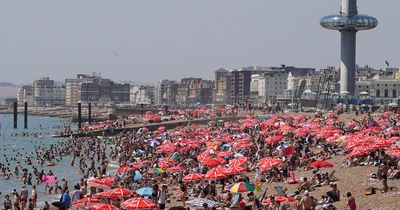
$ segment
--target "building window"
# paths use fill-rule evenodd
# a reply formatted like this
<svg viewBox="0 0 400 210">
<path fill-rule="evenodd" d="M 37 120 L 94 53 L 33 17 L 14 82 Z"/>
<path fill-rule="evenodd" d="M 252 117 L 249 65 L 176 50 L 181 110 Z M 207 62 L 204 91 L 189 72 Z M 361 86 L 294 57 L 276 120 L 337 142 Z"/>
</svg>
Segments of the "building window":
<svg viewBox="0 0 400 210">
<path fill-rule="evenodd" d="M 397 90 L 394 89 L 392 92 L 392 96 L 393 98 L 397 98 Z"/>
<path fill-rule="evenodd" d="M 388 94 L 388 89 L 385 89 L 384 92 L 384 97 L 388 98 L 389 97 Z"/>
<path fill-rule="evenodd" d="M 376 92 L 376 97 L 380 97 L 380 91 L 379 88 Z"/>
</svg>

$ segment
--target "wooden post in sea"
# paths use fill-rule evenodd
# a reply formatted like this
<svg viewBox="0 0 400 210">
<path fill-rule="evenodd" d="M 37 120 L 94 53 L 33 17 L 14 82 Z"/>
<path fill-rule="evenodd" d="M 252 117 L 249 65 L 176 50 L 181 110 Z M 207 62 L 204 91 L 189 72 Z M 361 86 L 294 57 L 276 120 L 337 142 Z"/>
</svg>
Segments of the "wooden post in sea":
<svg viewBox="0 0 400 210">
<path fill-rule="evenodd" d="M 79 101 L 78 106 L 78 128 L 80 131 L 82 123 L 81 108 L 81 104 Z"/>
<path fill-rule="evenodd" d="M 18 109 L 17 111 L 18 107 L 16 106 L 18 106 L 17 102 L 14 102 L 13 107 L 14 108 L 13 112 L 14 116 L 13 114 L 14 118 L 14 129 L 18 128 L 17 127 L 17 119 Z"/>
<path fill-rule="evenodd" d="M 141 110 L 141 115 L 144 115 L 144 104 L 140 104 Z"/>
<path fill-rule="evenodd" d="M 168 107 L 169 106 L 165 105 L 165 116 L 169 115 L 168 114 Z"/>
<path fill-rule="evenodd" d="M 91 103 L 88 103 L 88 122 L 90 126 L 92 120 L 91 113 L 92 109 L 91 111 Z"/>
<path fill-rule="evenodd" d="M 24 129 L 27 129 L 28 127 L 28 104 L 25 100 L 24 105 Z"/>
</svg>

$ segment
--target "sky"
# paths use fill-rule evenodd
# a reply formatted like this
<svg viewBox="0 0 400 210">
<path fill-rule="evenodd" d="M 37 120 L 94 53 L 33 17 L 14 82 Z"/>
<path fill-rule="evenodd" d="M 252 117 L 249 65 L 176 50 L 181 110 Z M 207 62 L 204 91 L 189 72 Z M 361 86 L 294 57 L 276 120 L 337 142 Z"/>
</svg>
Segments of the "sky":
<svg viewBox="0 0 400 210">
<path fill-rule="evenodd" d="M 128 80 L 140 82 L 156 82 L 162 79 L 179 79 L 192 76 L 212 79 L 217 68 L 233 69 L 251 65 L 270 66 L 289 65 L 319 68 L 339 65 L 340 33 L 320 28 L 319 21 L 322 16 L 339 13 L 340 0 L 66 0 L 62 1 L 46 0 L 0 1 L 0 81 L 7 81 L 19 84 L 26 84 L 45 75 L 62 82 L 65 78 L 74 78 L 77 73 L 101 73 L 101 76 L 115 80 Z M 357 63 L 383 69 L 387 59 L 394 68 L 400 66 L 398 53 L 400 45 L 400 26 L 399 0 L 358 0 L 359 14 L 367 14 L 378 18 L 379 24 L 377 28 L 369 31 L 362 31 L 357 34 Z"/>
</svg>

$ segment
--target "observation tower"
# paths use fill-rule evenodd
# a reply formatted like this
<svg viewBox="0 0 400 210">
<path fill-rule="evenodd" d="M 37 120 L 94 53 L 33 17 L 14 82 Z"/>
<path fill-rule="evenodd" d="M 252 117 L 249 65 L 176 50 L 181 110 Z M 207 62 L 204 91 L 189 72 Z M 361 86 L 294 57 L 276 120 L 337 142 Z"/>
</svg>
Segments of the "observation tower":
<svg viewBox="0 0 400 210">
<path fill-rule="evenodd" d="M 348 95 L 353 96 L 355 91 L 356 61 L 356 35 L 357 31 L 365 30 L 369 30 L 374 28 L 379 24 L 376 18 L 366 15 L 358 15 L 357 6 L 357 0 L 341 0 L 341 10 L 339 15 L 331 15 L 323 17 L 320 21 L 320 25 L 324 28 L 332 30 L 336 30 L 340 31 L 341 35 L 341 52 L 340 59 L 341 57 L 340 78 L 340 95 L 344 96 Z"/>
</svg>

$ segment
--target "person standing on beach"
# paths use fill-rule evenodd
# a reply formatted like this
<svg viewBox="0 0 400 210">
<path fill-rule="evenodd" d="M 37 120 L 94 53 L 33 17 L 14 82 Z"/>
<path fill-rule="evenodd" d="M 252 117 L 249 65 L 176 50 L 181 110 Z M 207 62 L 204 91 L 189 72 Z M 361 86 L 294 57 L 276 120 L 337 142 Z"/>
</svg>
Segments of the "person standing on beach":
<svg viewBox="0 0 400 210">
<path fill-rule="evenodd" d="M 388 190 L 388 186 L 387 181 L 388 175 L 387 175 L 389 168 L 389 162 L 387 161 L 388 162 L 383 162 L 380 168 L 380 175 L 382 182 L 383 188 L 382 192 L 385 192 L 385 194 Z"/>
<path fill-rule="evenodd" d="M 25 209 L 26 207 L 27 202 L 28 198 L 28 190 L 27 190 L 25 185 L 24 184 L 20 193 L 20 204 L 21 208 Z"/>
<path fill-rule="evenodd" d="M 61 198 L 61 207 L 58 209 L 63 210 L 70 208 L 70 207 L 72 203 L 71 204 L 71 199 L 69 195 L 69 190 L 66 190 L 63 194 Z"/>
<path fill-rule="evenodd" d="M 350 192 L 346 192 L 348 193 L 346 194 L 348 199 L 347 205 L 349 208 L 349 210 L 356 210 L 356 203 L 355 199 Z"/>
<path fill-rule="evenodd" d="M 3 203 L 3 206 L 5 210 L 12 209 L 12 204 L 10 203 L 12 203 L 9 195 L 7 195 L 6 194 L 5 199 Z"/>
<path fill-rule="evenodd" d="M 168 194 L 167 190 L 167 186 L 165 185 L 163 185 L 161 191 L 158 192 L 158 199 L 159 209 L 161 210 L 165 209 L 167 200 L 168 199 L 167 192 Z"/>
<path fill-rule="evenodd" d="M 32 191 L 31 195 L 32 203 L 34 207 L 35 209 L 36 207 L 36 203 L 38 199 L 37 190 L 36 192 L 36 187 L 34 184 L 32 187 Z"/>
</svg>

